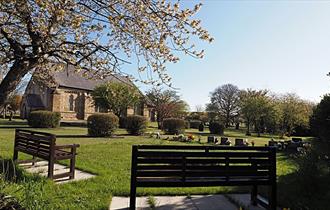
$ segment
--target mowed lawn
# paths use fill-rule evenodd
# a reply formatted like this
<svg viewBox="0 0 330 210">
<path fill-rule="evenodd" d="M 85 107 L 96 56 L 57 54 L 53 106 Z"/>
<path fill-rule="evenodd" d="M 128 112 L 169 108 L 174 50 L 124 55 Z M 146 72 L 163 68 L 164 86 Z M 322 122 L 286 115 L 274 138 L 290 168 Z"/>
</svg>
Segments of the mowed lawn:
<svg viewBox="0 0 330 210">
<path fill-rule="evenodd" d="M 57 185 L 51 181 L 45 179 L 42 189 L 32 189 L 38 191 L 37 201 L 42 205 L 46 205 L 48 209 L 108 209 L 112 196 L 128 196 L 130 187 L 130 176 L 131 146 L 135 144 L 193 144 L 188 143 L 159 140 L 145 136 L 128 136 L 124 130 L 118 130 L 117 133 L 123 138 L 93 138 L 80 136 L 87 134 L 87 128 L 79 127 L 63 127 L 54 129 L 33 129 L 41 131 L 53 133 L 58 135 L 57 144 L 79 144 L 76 168 L 98 175 L 94 179 Z M 246 188 L 230 187 L 207 187 L 203 188 L 152 188 L 138 189 L 138 195 L 178 195 L 201 194 L 208 194 L 246 191 Z M 18 120 L 9 124 L 8 121 L 0 120 L 0 157 L 5 158 L 12 158 L 14 138 L 15 126 L 22 127 L 28 127 L 24 121 Z M 278 176 L 282 176 L 292 173 L 295 169 L 295 163 L 280 152 L 277 157 L 277 172 Z M 22 199 L 24 195 L 21 190 L 17 191 L 20 185 L 27 185 L 27 183 L 20 183 L 15 185 L 11 185 L 7 190 L 7 194 L 9 193 L 17 197 Z M 271 137 L 266 135 L 261 137 L 248 137 L 249 141 L 254 140 L 257 145 L 265 145 Z M 230 130 L 226 130 L 225 135 L 233 138 L 238 137 L 246 138 L 244 131 Z M 201 135 L 202 139 L 201 143 L 205 145 L 208 131 L 200 133 L 195 129 L 190 129 L 185 132 L 195 135 Z M 154 127 L 149 127 L 149 131 L 154 130 Z M 29 156 L 23 155 L 19 156 L 25 158 Z M 196 139 L 194 143 L 199 144 Z M 279 200 L 283 199 L 280 196 Z"/>
</svg>

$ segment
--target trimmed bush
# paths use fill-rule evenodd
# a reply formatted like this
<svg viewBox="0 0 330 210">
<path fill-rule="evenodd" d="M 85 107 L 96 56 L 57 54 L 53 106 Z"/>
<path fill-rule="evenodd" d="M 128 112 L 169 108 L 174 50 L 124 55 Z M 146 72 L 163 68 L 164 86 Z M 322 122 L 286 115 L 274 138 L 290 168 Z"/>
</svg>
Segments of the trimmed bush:
<svg viewBox="0 0 330 210">
<path fill-rule="evenodd" d="M 181 119 L 177 118 L 168 118 L 163 120 L 163 130 L 164 130 L 166 134 L 179 134 L 184 132 L 185 128 L 185 121 Z"/>
<path fill-rule="evenodd" d="M 216 122 L 210 122 L 209 127 L 209 128 L 211 134 L 216 134 L 223 135 L 224 131 L 224 125 L 220 124 L 222 123 Z"/>
<path fill-rule="evenodd" d="M 34 111 L 29 114 L 28 121 L 29 126 L 36 128 L 54 128 L 59 126 L 61 117 L 60 113 L 56 112 L 46 111 Z"/>
<path fill-rule="evenodd" d="M 129 134 L 135 135 L 139 135 L 143 134 L 147 126 L 147 121 L 145 117 L 137 115 L 131 115 L 133 116 L 128 116 L 126 119 L 126 129 Z"/>
<path fill-rule="evenodd" d="M 190 122 L 189 120 L 190 126 L 190 128 L 199 129 L 199 125 L 203 122 L 199 120 L 191 120 Z"/>
<path fill-rule="evenodd" d="M 94 114 L 89 116 L 87 120 L 88 134 L 88 135 L 92 136 L 99 137 L 111 136 L 118 127 L 119 125 L 119 118 L 115 115 L 111 113 L 106 113 L 101 114 Z"/>
</svg>

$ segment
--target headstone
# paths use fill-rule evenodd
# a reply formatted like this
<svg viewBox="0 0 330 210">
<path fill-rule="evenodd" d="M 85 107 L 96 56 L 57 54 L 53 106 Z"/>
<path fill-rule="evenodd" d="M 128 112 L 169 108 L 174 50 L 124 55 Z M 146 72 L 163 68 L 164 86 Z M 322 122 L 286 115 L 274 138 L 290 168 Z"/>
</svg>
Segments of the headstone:
<svg viewBox="0 0 330 210">
<path fill-rule="evenodd" d="M 208 136 L 207 142 L 210 143 L 215 143 L 216 141 L 216 137 L 214 136 Z"/>
</svg>

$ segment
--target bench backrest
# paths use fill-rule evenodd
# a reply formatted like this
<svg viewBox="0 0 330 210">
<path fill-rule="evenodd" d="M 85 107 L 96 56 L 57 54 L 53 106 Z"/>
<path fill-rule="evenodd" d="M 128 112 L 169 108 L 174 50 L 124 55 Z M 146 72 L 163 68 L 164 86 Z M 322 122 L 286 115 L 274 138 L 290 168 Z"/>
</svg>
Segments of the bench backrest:
<svg viewBox="0 0 330 210">
<path fill-rule="evenodd" d="M 151 145 L 138 145 L 133 146 L 132 157 L 132 172 L 133 184 L 139 187 L 183 187 L 194 186 L 247 185 L 271 185 L 276 183 L 276 150 L 272 147 L 241 147 L 219 146 L 181 146 L 163 145 L 159 146 Z"/>
<path fill-rule="evenodd" d="M 27 130 L 20 129 L 16 129 L 15 136 L 15 150 L 24 152 L 29 154 L 32 155 L 40 156 L 45 158 L 49 157 L 52 152 L 54 149 L 56 138 L 56 136 L 52 134 Z"/>
</svg>

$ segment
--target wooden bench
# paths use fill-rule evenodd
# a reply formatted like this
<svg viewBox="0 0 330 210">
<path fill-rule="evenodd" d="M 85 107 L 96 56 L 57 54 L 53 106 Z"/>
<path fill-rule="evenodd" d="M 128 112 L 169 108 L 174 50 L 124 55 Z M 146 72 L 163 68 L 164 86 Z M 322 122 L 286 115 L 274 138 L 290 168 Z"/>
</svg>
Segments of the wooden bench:
<svg viewBox="0 0 330 210">
<path fill-rule="evenodd" d="M 75 149 L 80 146 L 78 144 L 68 145 L 56 145 L 56 136 L 52 134 L 41 132 L 32 131 L 28 130 L 16 129 L 15 133 L 15 137 L 14 150 L 13 160 L 18 162 L 18 152 L 26 153 L 33 156 L 32 162 L 33 166 L 37 157 L 48 161 L 48 178 L 55 179 L 66 177 L 69 177 L 69 179 L 74 179 L 75 165 L 75 159 L 77 154 Z M 54 175 L 54 163 L 59 160 L 65 160 L 70 159 L 70 168 L 69 172 Z M 19 161 L 22 162 L 31 162 L 31 160 L 26 161 Z"/>
<path fill-rule="evenodd" d="M 196 187 L 219 186 L 252 186 L 251 198 L 252 204 L 257 205 L 258 203 L 268 209 L 276 209 L 276 149 L 273 147 L 241 147 L 219 146 L 191 146 L 163 145 L 159 146 L 153 145 L 135 145 L 132 149 L 131 182 L 130 197 L 130 210 L 136 209 L 136 187 Z M 258 196 L 258 186 L 263 185 L 269 186 L 269 202 Z"/>
</svg>

